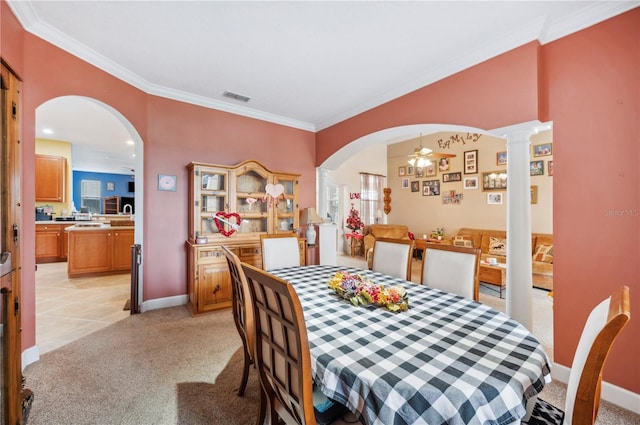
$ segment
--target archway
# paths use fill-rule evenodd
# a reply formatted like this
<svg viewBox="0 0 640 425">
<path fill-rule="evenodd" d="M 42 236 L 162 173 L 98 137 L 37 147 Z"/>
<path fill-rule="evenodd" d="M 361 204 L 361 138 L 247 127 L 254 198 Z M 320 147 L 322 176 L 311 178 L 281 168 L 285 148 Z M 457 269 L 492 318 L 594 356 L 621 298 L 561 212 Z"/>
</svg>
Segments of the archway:
<svg viewBox="0 0 640 425">
<path fill-rule="evenodd" d="M 76 150 L 70 147 L 71 156 L 68 160 L 68 176 L 72 176 L 75 168 L 73 159 L 89 155 L 93 152 L 96 157 L 96 162 L 83 162 L 82 170 L 113 175 L 133 175 L 133 188 L 120 189 L 120 191 L 133 192 L 127 195 L 127 199 L 134 199 L 135 210 L 139 213 L 133 215 L 134 223 L 134 243 L 141 245 L 143 240 L 144 198 L 144 156 L 143 141 L 138 132 L 127 118 L 116 109 L 105 103 L 92 98 L 80 96 L 61 96 L 47 101 L 38 106 L 35 113 L 36 139 L 44 139 L 83 148 Z M 69 184 L 70 191 L 67 195 L 62 210 L 66 214 L 71 215 L 73 192 L 73 185 Z M 140 265 L 138 274 L 140 278 L 131 292 L 136 291 L 138 300 L 142 299 L 143 266 Z M 43 134 L 44 127 L 54 130 L 54 134 Z M 126 181 L 117 185 L 126 185 Z M 81 156 L 79 150 L 85 151 Z M 38 147 L 36 143 L 36 154 Z"/>
<path fill-rule="evenodd" d="M 506 140 L 509 159 L 506 172 L 508 183 L 506 205 L 507 216 L 506 223 L 508 252 L 507 257 L 507 282 L 514 281 L 507 293 L 507 311 L 527 327 L 531 327 L 531 286 L 528 282 L 531 276 L 531 212 L 529 168 L 531 137 L 539 132 L 551 129 L 551 124 L 534 121 L 498 129 L 486 130 L 465 126 L 433 124 L 421 124 L 402 126 L 381 130 L 361 137 L 346 145 L 331 156 L 319 167 L 318 178 L 318 208 L 322 216 L 326 216 L 327 194 L 326 171 L 333 169 L 344 160 L 358 153 L 361 149 L 374 145 L 389 145 L 416 138 L 418 134 L 430 134 L 438 132 L 465 132 L 484 134 Z"/>
</svg>

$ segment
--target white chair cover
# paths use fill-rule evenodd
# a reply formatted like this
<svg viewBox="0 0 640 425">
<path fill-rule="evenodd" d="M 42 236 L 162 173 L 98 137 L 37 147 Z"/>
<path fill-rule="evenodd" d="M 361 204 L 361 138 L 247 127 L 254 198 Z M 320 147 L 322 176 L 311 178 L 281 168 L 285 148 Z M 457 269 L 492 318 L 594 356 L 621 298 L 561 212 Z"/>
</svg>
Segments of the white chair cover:
<svg viewBox="0 0 640 425">
<path fill-rule="evenodd" d="M 388 242 L 379 240 L 376 240 L 374 247 L 373 257 L 372 270 L 378 272 L 395 277 L 408 280 L 407 272 L 408 264 L 411 260 L 412 250 L 412 245 Z"/>
<path fill-rule="evenodd" d="M 294 236 L 290 237 L 265 238 L 262 242 L 263 269 L 266 271 L 282 268 L 300 266 L 300 252 L 297 237 Z"/>
<path fill-rule="evenodd" d="M 452 293 L 468 298 L 474 299 L 475 290 L 476 268 L 476 256 L 472 254 L 443 250 L 427 247 L 423 256 L 423 273 L 421 277 L 421 283 L 426 286 Z"/>
</svg>

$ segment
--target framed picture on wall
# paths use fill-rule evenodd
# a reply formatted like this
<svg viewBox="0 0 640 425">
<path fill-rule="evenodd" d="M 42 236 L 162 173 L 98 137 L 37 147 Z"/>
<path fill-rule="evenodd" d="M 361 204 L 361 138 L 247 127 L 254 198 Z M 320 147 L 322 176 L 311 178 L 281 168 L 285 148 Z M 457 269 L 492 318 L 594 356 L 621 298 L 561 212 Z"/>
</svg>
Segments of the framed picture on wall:
<svg viewBox="0 0 640 425">
<path fill-rule="evenodd" d="M 422 184 L 422 192 L 423 196 L 439 196 L 440 194 L 440 181 L 438 180 L 429 180 L 427 181 L 423 181 Z"/>
<path fill-rule="evenodd" d="M 547 162 L 547 172 L 548 176 L 553 176 L 553 165 L 554 161 L 550 160 L 548 161 Z"/>
<path fill-rule="evenodd" d="M 535 161 L 531 161 L 530 164 L 530 176 L 539 176 L 544 175 L 544 161 L 542 160 L 539 160 Z"/>
<path fill-rule="evenodd" d="M 507 152 L 505 151 L 501 152 L 497 152 L 496 155 L 496 164 L 499 165 L 507 165 Z"/>
<path fill-rule="evenodd" d="M 537 204 L 538 191 L 538 187 L 535 185 L 534 185 L 530 187 L 530 198 L 531 204 Z"/>
<path fill-rule="evenodd" d="M 115 189 L 115 183 L 113 182 L 107 182 L 106 185 L 106 190 L 109 191 L 114 191 Z"/>
<path fill-rule="evenodd" d="M 407 175 L 410 176 L 414 174 L 414 166 L 410 166 L 412 165 L 408 166 L 407 167 Z"/>
<path fill-rule="evenodd" d="M 499 205 L 503 204 L 503 193 L 490 193 L 488 194 L 487 195 L 487 204 L 492 205 Z"/>
<path fill-rule="evenodd" d="M 412 181 L 411 184 L 411 192 L 419 192 L 420 190 L 420 186 L 419 181 Z"/>
<path fill-rule="evenodd" d="M 416 167 L 415 170 L 415 177 L 418 178 L 422 178 L 423 176 L 424 171 L 423 167 Z"/>
<path fill-rule="evenodd" d="M 401 181 L 401 187 L 404 189 L 409 188 L 409 179 L 407 178 L 403 178 Z"/>
<path fill-rule="evenodd" d="M 398 167 L 398 176 L 400 176 L 401 177 L 406 175 L 407 167 L 405 166 L 402 166 Z"/>
<path fill-rule="evenodd" d="M 476 176 L 472 177 L 465 177 L 463 180 L 463 188 L 466 189 L 473 190 L 478 189 L 478 178 L 479 177 Z"/>
<path fill-rule="evenodd" d="M 507 174 L 503 169 L 498 171 L 494 171 L 486 172 L 482 173 L 482 187 L 483 191 L 503 190 L 507 190 Z"/>
<path fill-rule="evenodd" d="M 450 163 L 449 158 L 440 158 L 438 161 L 438 170 L 442 172 L 445 171 L 449 171 L 450 167 Z"/>
<path fill-rule="evenodd" d="M 436 176 L 437 174 L 437 165 L 433 163 L 430 164 L 430 165 L 423 167 L 424 176 L 427 177 Z"/>
<path fill-rule="evenodd" d="M 474 174 L 478 172 L 478 167 L 477 163 L 478 159 L 478 150 L 474 150 L 470 151 L 464 151 L 464 174 Z"/>
<path fill-rule="evenodd" d="M 457 182 L 461 181 L 461 172 L 457 172 L 453 173 L 443 173 L 442 177 L 442 181 L 445 182 Z"/>
<path fill-rule="evenodd" d="M 536 157 L 547 156 L 552 155 L 552 143 L 547 143 L 543 144 L 535 145 L 533 147 L 533 156 Z"/>
</svg>

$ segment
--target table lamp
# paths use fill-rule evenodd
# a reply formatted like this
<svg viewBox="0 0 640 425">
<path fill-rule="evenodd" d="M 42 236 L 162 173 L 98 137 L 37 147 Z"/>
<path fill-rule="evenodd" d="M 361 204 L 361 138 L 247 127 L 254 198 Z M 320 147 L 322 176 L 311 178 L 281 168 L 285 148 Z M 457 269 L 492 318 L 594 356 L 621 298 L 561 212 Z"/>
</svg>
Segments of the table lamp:
<svg viewBox="0 0 640 425">
<path fill-rule="evenodd" d="M 323 221 L 316 212 L 314 208 L 304 208 L 300 221 L 301 224 L 307 225 L 306 236 L 308 246 L 309 245 L 315 245 L 316 239 L 316 235 L 315 224 Z"/>
</svg>

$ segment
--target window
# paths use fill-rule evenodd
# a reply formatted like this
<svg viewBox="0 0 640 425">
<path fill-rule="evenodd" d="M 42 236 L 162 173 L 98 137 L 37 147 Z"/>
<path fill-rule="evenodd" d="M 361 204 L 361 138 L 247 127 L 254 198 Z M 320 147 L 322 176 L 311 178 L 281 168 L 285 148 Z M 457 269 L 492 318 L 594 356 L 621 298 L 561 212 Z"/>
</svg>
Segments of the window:
<svg viewBox="0 0 640 425">
<path fill-rule="evenodd" d="M 96 180 L 81 180 L 81 207 L 88 207 L 89 212 L 99 214 L 101 211 L 101 182 Z"/>
<path fill-rule="evenodd" d="M 376 223 L 376 218 L 381 218 L 383 207 L 383 189 L 386 183 L 386 176 L 364 173 L 360 173 L 361 183 L 361 208 L 360 215 L 362 220 L 366 226 Z"/>
</svg>

